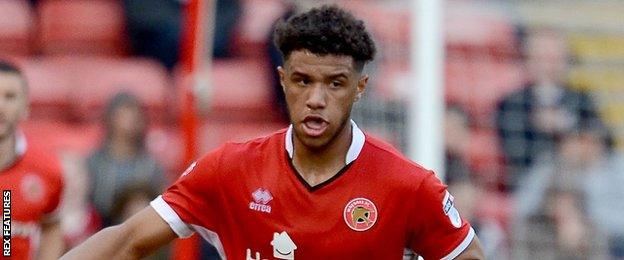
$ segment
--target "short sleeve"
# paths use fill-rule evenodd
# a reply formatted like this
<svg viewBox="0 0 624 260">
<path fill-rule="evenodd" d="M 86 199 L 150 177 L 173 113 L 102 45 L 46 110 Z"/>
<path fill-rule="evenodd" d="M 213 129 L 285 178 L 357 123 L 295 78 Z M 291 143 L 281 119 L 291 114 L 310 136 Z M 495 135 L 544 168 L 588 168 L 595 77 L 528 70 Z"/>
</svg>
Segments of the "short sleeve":
<svg viewBox="0 0 624 260">
<path fill-rule="evenodd" d="M 176 182 L 169 187 L 162 195 L 153 200 L 150 204 L 155 210 L 169 225 L 176 234 L 180 237 L 187 237 L 193 234 L 193 225 L 199 225 L 214 230 L 217 222 L 214 217 L 215 213 L 214 209 L 218 203 L 218 177 L 219 169 L 218 164 L 221 154 L 221 150 L 217 150 L 204 156 L 197 161 L 192 163 L 179 178 Z"/>
<path fill-rule="evenodd" d="M 466 220 L 462 219 L 454 204 L 454 198 L 447 190 L 445 186 L 437 179 L 433 173 L 431 173 L 420 185 L 417 189 L 416 196 L 410 212 L 410 229 L 409 246 L 413 251 L 427 259 L 452 259 L 463 252 L 472 241 L 475 235 L 474 231 Z"/>
</svg>

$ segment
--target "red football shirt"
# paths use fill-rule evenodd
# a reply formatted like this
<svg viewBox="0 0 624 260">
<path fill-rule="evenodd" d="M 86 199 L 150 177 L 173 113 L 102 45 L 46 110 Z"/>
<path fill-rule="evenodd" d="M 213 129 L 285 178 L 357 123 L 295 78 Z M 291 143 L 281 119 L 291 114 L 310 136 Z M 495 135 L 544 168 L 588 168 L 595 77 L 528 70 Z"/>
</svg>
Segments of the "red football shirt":
<svg viewBox="0 0 624 260">
<path fill-rule="evenodd" d="M 0 192 L 11 189 L 11 255 L 10 259 L 29 259 L 34 258 L 39 241 L 40 231 L 40 223 L 54 217 L 61 197 L 63 184 L 61 171 L 57 161 L 47 153 L 37 150 L 32 147 L 26 147 L 26 140 L 22 137 L 18 139 L 16 148 L 19 156 L 14 163 L 7 168 L 0 170 Z M 0 259 L 4 259 L 1 253 Z"/>
<path fill-rule="evenodd" d="M 300 176 L 291 164 L 291 157 L 293 153 L 292 128 L 242 144 L 228 144 L 210 153 L 191 165 L 178 181 L 152 202 L 152 206 L 180 237 L 187 237 L 194 231 L 213 244 L 224 259 L 334 259 L 402 259 L 405 249 L 411 250 L 427 259 L 452 259 L 463 251 L 473 239 L 474 232 L 468 223 L 460 218 L 453 204 L 453 199 L 433 173 L 407 160 L 388 145 L 362 133 L 353 122 L 352 143 L 345 160 L 347 166 L 331 179 L 311 188 Z"/>
</svg>

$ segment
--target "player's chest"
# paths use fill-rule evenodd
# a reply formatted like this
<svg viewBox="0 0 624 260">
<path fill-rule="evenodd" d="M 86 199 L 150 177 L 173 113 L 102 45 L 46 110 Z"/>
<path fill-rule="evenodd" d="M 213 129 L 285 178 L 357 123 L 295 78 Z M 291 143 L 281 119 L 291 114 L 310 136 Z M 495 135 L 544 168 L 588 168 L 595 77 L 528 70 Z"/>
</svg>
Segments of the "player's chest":
<svg viewBox="0 0 624 260">
<path fill-rule="evenodd" d="M 390 190 L 379 189 L 374 185 L 358 181 L 350 175 L 358 172 L 349 172 L 321 188 L 310 190 L 298 180 L 287 176 L 293 172 L 284 172 L 280 175 L 271 176 L 281 181 L 271 181 L 260 179 L 241 182 L 240 186 L 245 188 L 231 195 L 228 203 L 232 210 L 225 217 L 230 224 L 225 226 L 230 230 L 224 233 L 232 236 L 237 242 L 230 247 L 238 257 L 249 249 L 251 259 L 255 259 L 257 252 L 261 259 L 294 259 L 291 254 L 296 255 L 298 259 L 325 259 L 329 258 L 348 259 L 361 257 L 370 258 L 372 254 L 385 254 L 389 252 L 395 253 L 400 257 L 404 244 L 407 216 L 402 213 L 395 197 Z M 387 246 L 387 251 L 378 249 Z"/>
<path fill-rule="evenodd" d="M 16 168 L 7 172 L 3 172 L 0 176 L 0 189 L 2 193 L 3 205 L 7 202 L 11 205 L 11 213 L 14 219 L 25 221 L 29 221 L 38 220 L 41 216 L 49 193 L 49 189 L 41 175 L 35 170 L 24 168 Z"/>
</svg>

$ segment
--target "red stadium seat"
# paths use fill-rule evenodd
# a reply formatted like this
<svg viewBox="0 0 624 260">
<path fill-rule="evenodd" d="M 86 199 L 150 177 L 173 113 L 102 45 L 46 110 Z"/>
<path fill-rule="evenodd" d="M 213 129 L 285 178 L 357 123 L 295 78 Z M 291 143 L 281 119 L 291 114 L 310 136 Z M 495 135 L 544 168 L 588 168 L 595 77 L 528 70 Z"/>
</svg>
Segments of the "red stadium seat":
<svg viewBox="0 0 624 260">
<path fill-rule="evenodd" d="M 498 10 L 478 7 L 469 3 L 462 3 L 462 1 L 452 1 L 445 10 L 444 20 L 445 39 L 447 47 L 447 51 L 451 54 L 456 53 L 461 53 L 464 55 L 474 55 L 481 56 L 486 55 L 502 57 L 515 57 L 517 53 L 515 34 L 515 29 L 508 15 Z"/>
<path fill-rule="evenodd" d="M 200 149 L 202 153 L 208 152 L 227 142 L 244 142 L 252 139 L 270 134 L 280 129 L 287 127 L 287 125 L 285 124 L 266 122 L 249 122 L 212 120 L 204 123 L 203 124 L 200 131 Z"/>
<path fill-rule="evenodd" d="M 495 110 L 497 103 L 507 94 L 521 87 L 525 81 L 524 73 L 521 65 L 513 61 L 501 61 L 481 58 L 483 59 L 447 59 L 445 66 L 446 74 L 445 80 L 446 88 L 446 99 L 450 102 L 458 103 L 469 109 L 469 113 L 474 116 L 479 123 L 489 124 Z"/>
<path fill-rule="evenodd" d="M 151 124 L 146 137 L 146 145 L 148 150 L 167 172 L 171 174 L 170 180 L 175 180 L 188 165 L 181 165 L 184 161 L 184 145 L 179 129 L 159 124 Z"/>
<path fill-rule="evenodd" d="M 69 96 L 73 107 L 80 118 L 88 119 L 94 119 L 100 116 L 105 105 L 116 93 L 126 91 L 135 94 L 147 108 L 151 119 L 162 120 L 167 96 L 174 93 L 167 93 L 168 89 L 174 91 L 169 87 L 170 81 L 167 71 L 161 64 L 149 59 L 123 59 L 66 57 L 61 59 L 67 63 L 67 70 L 74 76 L 72 80 L 72 91 Z"/>
<path fill-rule="evenodd" d="M 0 54 L 7 55 L 26 55 L 30 53 L 32 47 L 30 43 L 33 24 L 33 19 L 29 4 L 24 0 L 2 0 L 0 3 Z"/>
<path fill-rule="evenodd" d="M 381 1 L 362 0 L 360 1 L 342 0 L 340 5 L 344 6 L 360 19 L 364 20 L 368 29 L 372 34 L 375 41 L 381 46 L 380 51 L 382 53 L 381 57 L 388 57 L 389 61 L 398 59 L 405 60 L 409 57 L 410 29 L 410 13 L 403 2 Z"/>
<path fill-rule="evenodd" d="M 272 26 L 276 20 L 280 18 L 285 13 L 286 9 L 285 4 L 280 0 L 244 0 L 242 3 L 242 13 L 233 40 L 236 52 L 245 56 L 260 56 L 265 55 L 267 40 L 271 31 Z"/>
<path fill-rule="evenodd" d="M 271 93 L 272 88 L 268 83 L 268 68 L 259 60 L 253 60 L 244 59 L 240 60 L 216 60 L 212 67 L 212 89 L 210 95 L 210 105 L 211 115 L 227 115 L 228 118 L 250 119 L 261 120 L 267 119 L 271 120 L 276 115 Z"/>
<path fill-rule="evenodd" d="M 477 128 L 479 129 L 472 129 L 468 150 L 466 155 L 469 160 L 471 169 L 478 174 L 477 178 L 483 183 L 490 188 L 495 188 L 504 181 L 502 164 L 503 160 L 501 148 L 498 139 L 498 137 L 495 130 Z"/>
<path fill-rule="evenodd" d="M 66 151 L 76 153 L 84 156 L 88 156 L 98 144 L 102 133 L 100 125 L 96 124 L 74 124 L 62 123 L 58 121 L 37 119 L 39 120 L 28 120 L 21 125 L 21 128 L 27 137 L 29 141 L 38 145 L 44 145 L 56 152 L 62 152 Z"/>
<path fill-rule="evenodd" d="M 43 54 L 87 54 L 110 55 L 121 55 L 125 53 L 126 44 L 125 37 L 125 20 L 121 1 L 103 0 L 50 0 L 41 2 L 38 8 L 40 19 L 40 28 L 39 43 Z"/>
<path fill-rule="evenodd" d="M 29 141 L 38 145 L 43 144 L 48 148 L 56 152 L 71 152 L 80 155 L 85 158 L 89 155 L 101 144 L 103 136 L 103 126 L 101 122 L 80 123 L 65 123 L 57 121 L 44 119 L 31 119 L 24 122 L 20 127 L 27 137 Z M 146 143 L 148 151 L 168 170 L 178 170 L 174 167 L 180 167 L 176 164 L 181 161 L 182 151 L 182 144 L 180 138 L 176 132 L 158 125 L 150 125 L 146 138 Z"/>
<path fill-rule="evenodd" d="M 56 60 L 48 59 L 27 59 L 20 63 L 24 74 L 29 85 L 29 96 L 31 105 L 30 110 L 30 116 L 33 118 L 66 118 L 70 117 L 70 109 L 71 105 L 70 98 L 70 94 L 72 91 L 72 82 L 74 75 L 66 69 L 67 65 Z"/>
</svg>

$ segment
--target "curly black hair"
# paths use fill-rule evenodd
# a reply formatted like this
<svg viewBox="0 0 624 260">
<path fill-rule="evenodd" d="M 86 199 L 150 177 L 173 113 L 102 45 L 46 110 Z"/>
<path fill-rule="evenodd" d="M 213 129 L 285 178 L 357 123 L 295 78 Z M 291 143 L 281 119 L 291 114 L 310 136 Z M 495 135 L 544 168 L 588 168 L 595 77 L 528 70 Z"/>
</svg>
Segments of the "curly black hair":
<svg viewBox="0 0 624 260">
<path fill-rule="evenodd" d="M 304 49 L 316 54 L 323 55 L 330 54 L 351 56 L 354 60 L 358 69 L 361 70 L 364 64 L 374 58 L 376 50 L 375 44 L 370 35 L 367 31 L 362 20 L 358 20 L 350 13 L 335 5 L 325 5 L 294 16 L 285 21 L 281 21 L 276 27 L 274 37 L 274 42 L 281 52 L 284 58 L 288 58 L 292 51 Z"/>
</svg>

